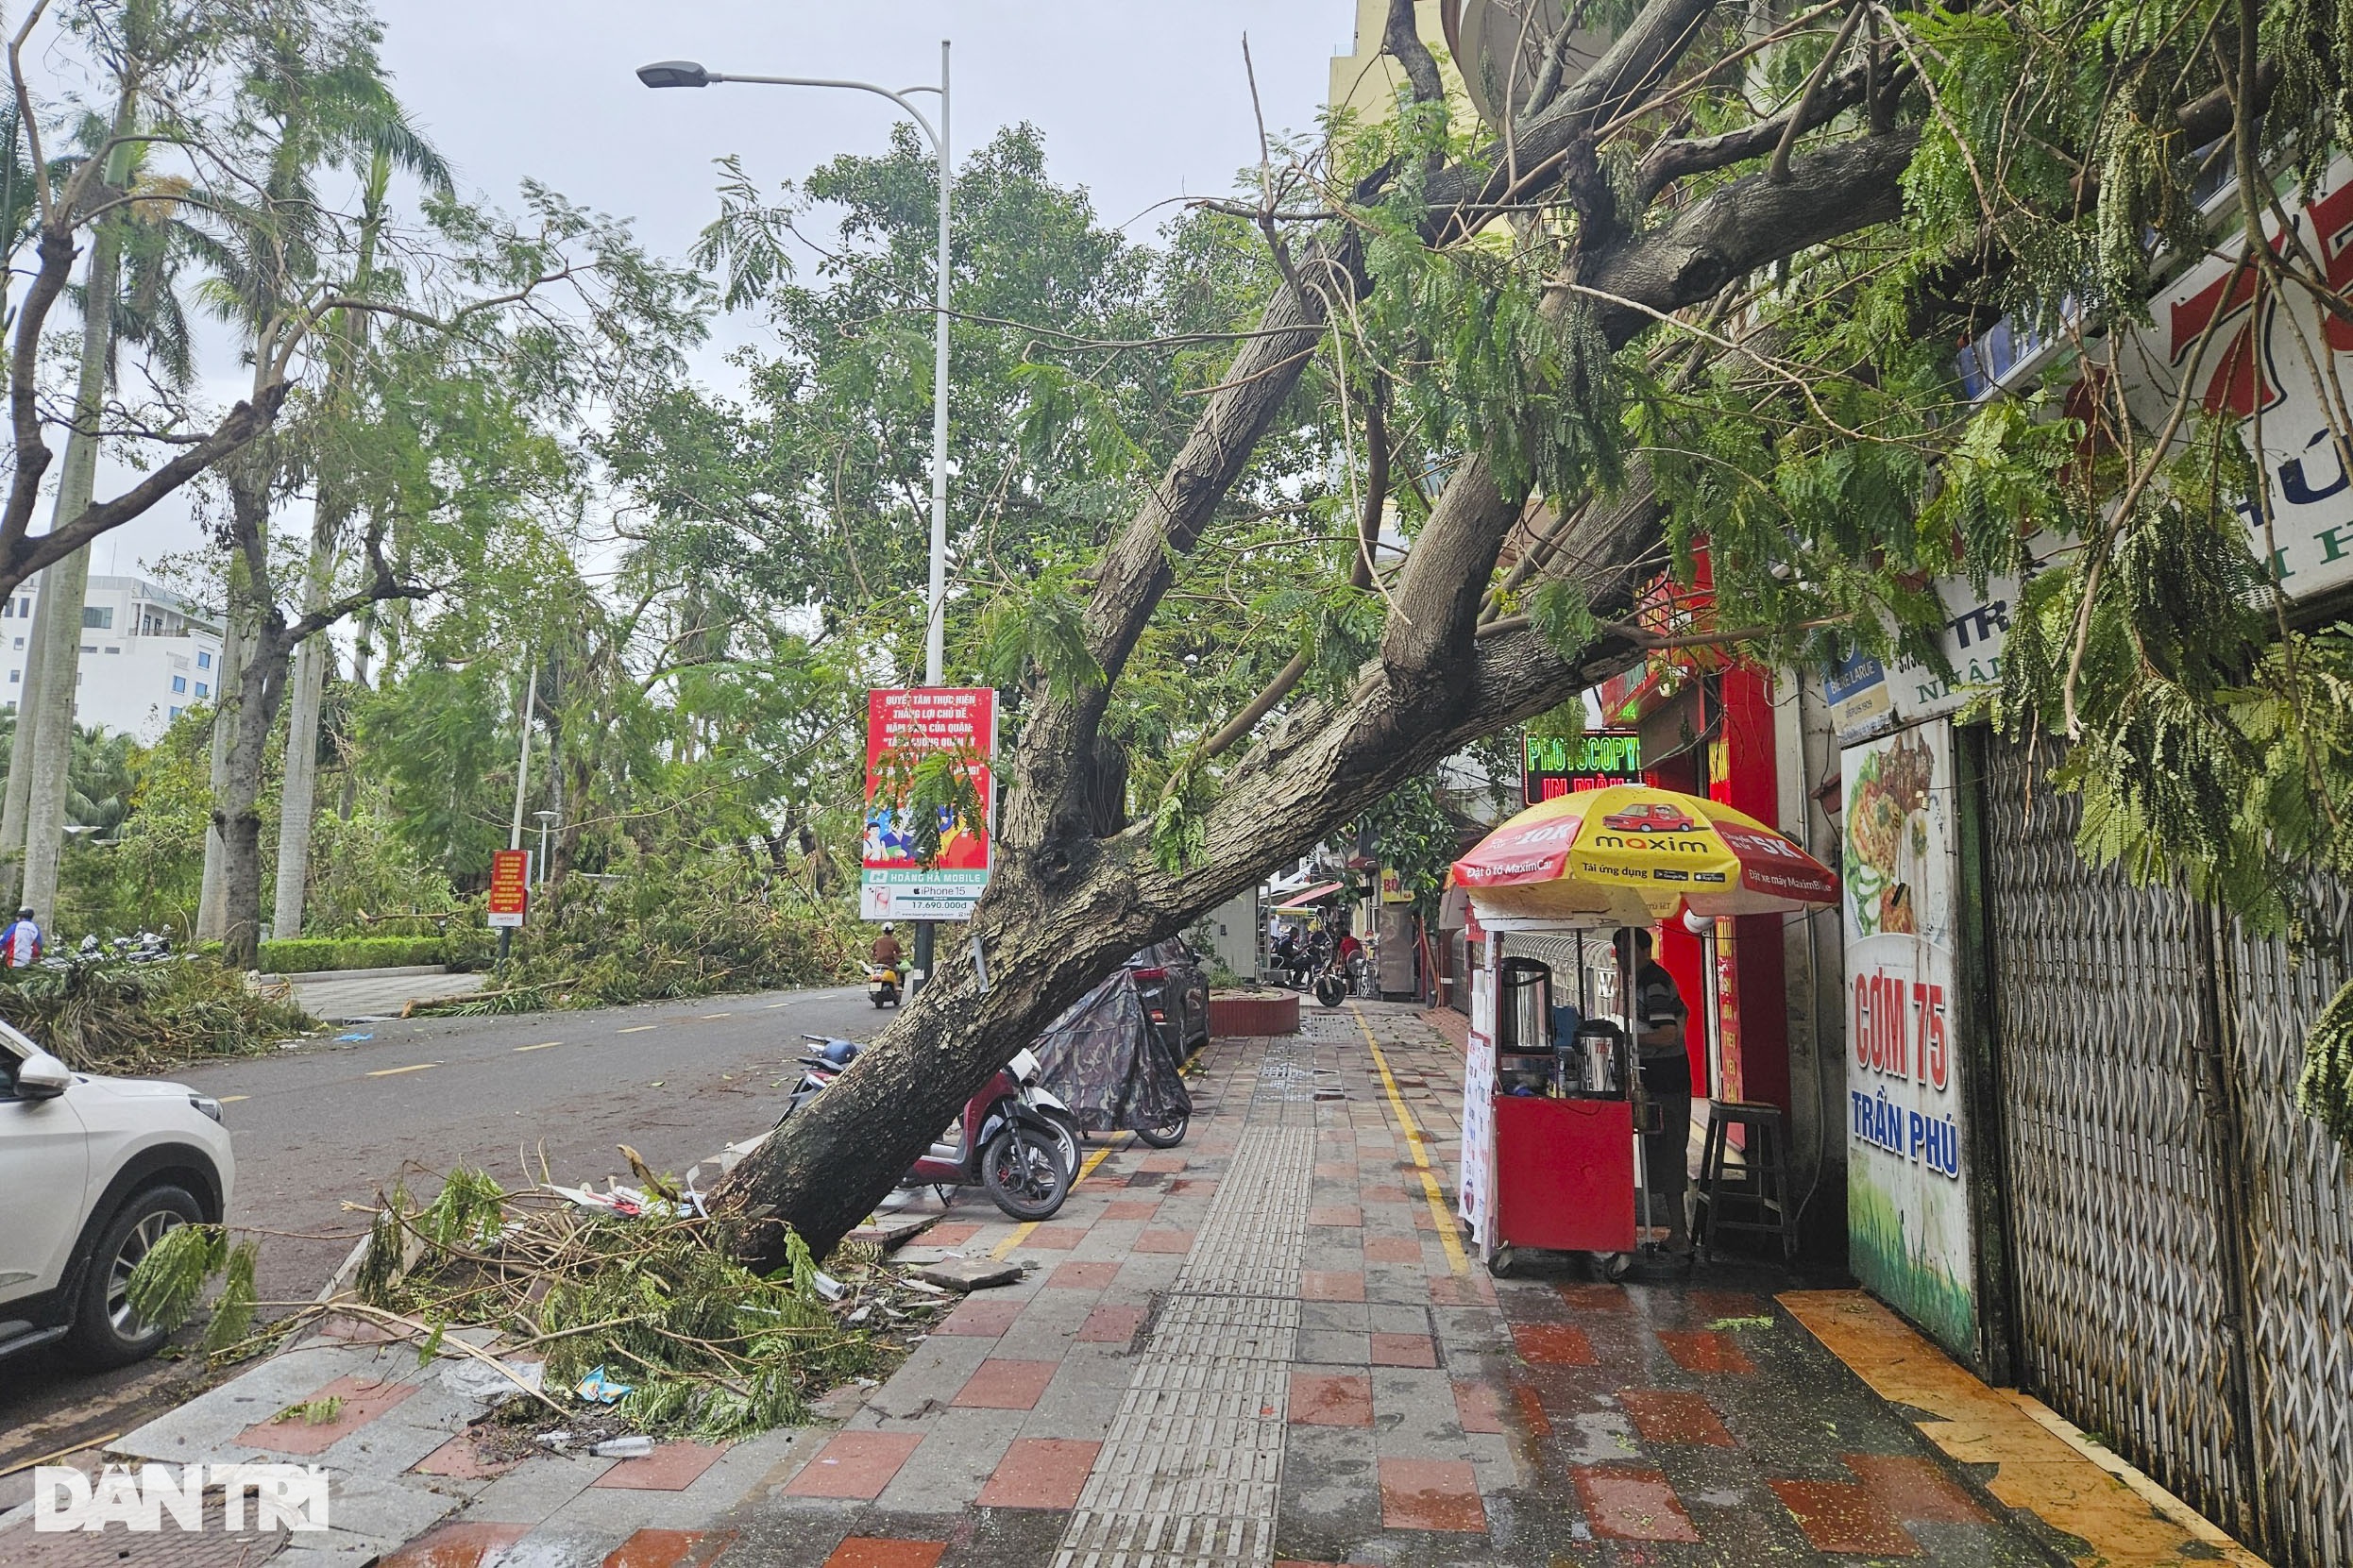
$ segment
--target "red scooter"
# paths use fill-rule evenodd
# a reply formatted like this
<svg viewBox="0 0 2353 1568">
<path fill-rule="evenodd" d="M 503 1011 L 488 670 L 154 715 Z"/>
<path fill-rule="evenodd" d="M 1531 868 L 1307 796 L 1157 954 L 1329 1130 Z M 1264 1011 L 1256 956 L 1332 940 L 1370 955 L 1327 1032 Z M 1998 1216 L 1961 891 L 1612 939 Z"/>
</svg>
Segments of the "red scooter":
<svg viewBox="0 0 2353 1568">
<path fill-rule="evenodd" d="M 900 1186 L 945 1188 L 979 1183 L 1002 1210 L 1019 1221 L 1047 1220 L 1060 1209 L 1073 1180 L 1075 1139 L 1050 1116 L 1032 1106 L 1026 1080 L 1036 1078 L 1039 1063 L 1025 1050 L 970 1098 L 957 1121 L 946 1128 L 901 1179 Z M 817 1048 L 802 1057 L 803 1074 L 777 1125 L 828 1085 L 860 1052 L 856 1042 L 804 1035 Z"/>
</svg>

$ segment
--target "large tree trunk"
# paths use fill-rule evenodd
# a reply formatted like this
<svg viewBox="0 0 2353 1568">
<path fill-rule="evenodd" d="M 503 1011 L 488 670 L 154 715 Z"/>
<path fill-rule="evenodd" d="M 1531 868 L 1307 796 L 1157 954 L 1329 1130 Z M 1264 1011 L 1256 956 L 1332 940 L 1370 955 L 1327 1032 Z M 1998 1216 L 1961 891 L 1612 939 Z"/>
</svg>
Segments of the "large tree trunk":
<svg viewBox="0 0 2353 1568">
<path fill-rule="evenodd" d="M 301 936 L 308 880 L 312 829 L 316 801 L 318 734 L 324 684 L 330 649 L 322 636 L 306 638 L 295 651 L 289 704 L 272 926 L 275 937 L 287 940 Z M 314 533 L 303 609 L 307 615 L 325 605 L 331 570 L 334 530 L 323 521 Z M 320 516 L 325 519 L 329 513 L 322 502 Z"/>
<path fill-rule="evenodd" d="M 1380 652 L 1344 702 L 1301 701 L 1228 773 L 1209 820 L 1204 863 L 1176 874 L 1154 863 L 1145 826 L 1096 836 L 1095 741 L 1112 683 L 1174 578 L 1173 555 L 1190 550 L 1295 381 L 1321 331 L 1327 301 L 1313 286 L 1281 291 L 1211 398 L 1183 450 L 1102 560 L 1087 615 L 1088 637 L 1107 683 L 1064 700 L 1035 683 L 1001 823 L 999 868 L 968 930 L 985 953 L 989 987 L 977 985 L 968 940 L 943 942 L 937 974 L 862 1058 L 728 1174 L 717 1196 L 769 1220 L 751 1251 L 761 1263 L 779 1262 L 787 1224 L 821 1256 L 870 1210 L 972 1091 L 1096 980 L 1144 942 L 1165 937 L 1308 849 L 1392 788 L 1470 741 L 1562 702 L 1632 654 L 1625 643 L 1606 643 L 1568 662 L 1529 629 L 1481 637 L 1477 615 L 1502 544 L 1528 498 L 1474 455 L 1458 464 L 1397 580 Z M 1786 178 L 1753 176 L 1720 188 L 1651 232 L 1620 227 L 1605 251 L 1580 256 L 1577 276 L 1617 302 L 1562 289 L 1547 308 L 1588 311 L 1613 348 L 1623 346 L 1663 313 L 1703 302 L 1733 278 L 1825 240 L 1897 217 L 1912 138 L 1887 137 L 1833 147 L 1794 163 Z M 1652 23 L 1674 11 L 1689 28 L 1693 6 L 1665 3 L 1629 30 L 1587 80 L 1649 81 L 1682 44 Z M 1597 611 L 1623 610 L 1634 557 L 1587 559 L 1579 572 Z M 1334 291 L 1363 286 L 1356 269 L 1337 255 L 1302 263 L 1298 274 Z M 1619 99 L 1584 91 L 1568 95 L 1582 117 L 1611 113 Z"/>
<path fill-rule="evenodd" d="M 223 846 L 223 880 L 227 917 L 222 937 L 224 964 L 238 970 L 257 968 L 262 885 L 260 797 L 268 736 L 284 694 L 290 653 L 284 624 L 273 608 L 264 612 L 241 683 L 237 706 L 230 719 L 227 787 L 215 804 L 213 821 Z"/>
<path fill-rule="evenodd" d="M 41 687 L 20 713 L 14 753 L 31 764 L 24 817 L 25 853 L 22 903 L 54 924 L 83 632 L 82 613 L 90 573 L 87 546 L 45 571 L 35 633 L 40 639 Z M 69 432 L 51 526 L 59 529 L 87 510 L 93 502 L 119 277 L 121 232 L 118 221 L 102 221 L 93 229 L 85 280 L 83 330 L 74 428 Z M 119 140 L 109 155 L 104 186 L 117 190 L 128 177 L 133 101 L 127 93 L 119 102 L 113 130 Z"/>
<path fill-rule="evenodd" d="M 0 805 L 0 905 L 10 911 L 19 907 L 17 894 L 22 885 L 25 819 L 34 768 L 28 736 L 29 717 L 38 700 L 42 658 L 41 622 L 47 614 L 47 598 L 37 596 L 33 618 L 25 636 L 26 645 L 23 679 L 14 697 L 17 718 L 4 801 Z"/>
<path fill-rule="evenodd" d="M 208 744 L 208 790 L 216 806 L 229 786 L 229 751 L 233 733 L 233 717 L 246 655 L 251 609 L 239 582 L 241 566 L 232 561 L 228 580 L 222 655 L 213 691 L 214 711 Z M 208 822 L 195 934 L 199 941 L 220 940 L 228 921 L 224 874 L 225 851 L 216 813 Z"/>
</svg>

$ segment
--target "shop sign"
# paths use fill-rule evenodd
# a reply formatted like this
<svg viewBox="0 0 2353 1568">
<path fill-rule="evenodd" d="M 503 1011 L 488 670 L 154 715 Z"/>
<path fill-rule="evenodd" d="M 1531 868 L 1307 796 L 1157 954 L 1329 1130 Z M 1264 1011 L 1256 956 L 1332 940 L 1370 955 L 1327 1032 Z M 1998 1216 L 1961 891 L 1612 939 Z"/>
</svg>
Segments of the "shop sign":
<svg viewBox="0 0 2353 1568">
<path fill-rule="evenodd" d="M 1968 1202 L 1961 1053 L 1967 1049 L 1956 988 L 1955 928 L 1958 885 L 1951 724 L 1939 720 L 1846 749 L 1841 755 L 1844 804 L 1843 914 L 1848 991 L 1848 1117 L 1850 1266 L 1859 1281 L 1967 1361 L 1979 1357 L 1973 1244 Z"/>
<path fill-rule="evenodd" d="M 1900 659 L 1887 677 L 1891 706 L 1898 718 L 1907 723 L 1951 714 L 1999 685 L 2001 660 L 2021 584 L 2017 577 L 1996 575 L 1989 580 L 1984 594 L 1977 593 L 1964 577 L 1940 579 L 1934 585 L 1948 616 L 1938 640 L 1955 678 L 1948 682 L 1928 666 L 1912 659 Z"/>
<path fill-rule="evenodd" d="M 1472 970 L 1470 1020 L 1464 1070 L 1457 1210 L 1469 1228 L 1474 1246 L 1483 1250 L 1491 1246 L 1496 1214 L 1496 1138 L 1495 1121 L 1497 1007 L 1496 977 L 1500 958 L 1490 941 L 1483 962 Z"/>
<path fill-rule="evenodd" d="M 1825 667 L 1823 677 L 1826 702 L 1834 733 L 1847 743 L 1884 731 L 1894 723 L 1893 705 L 1884 667 L 1878 659 L 1858 650 Z"/>
<path fill-rule="evenodd" d="M 487 926 L 494 928 L 507 927 L 518 928 L 524 925 L 528 903 L 531 851 L 519 849 L 495 851 L 487 897 Z"/>
<path fill-rule="evenodd" d="M 903 919 L 966 920 L 988 885 L 991 864 L 994 798 L 991 762 L 995 740 L 995 692 L 987 688 L 880 688 L 870 691 L 860 916 L 867 920 Z M 906 809 L 892 800 L 885 777 L 939 751 L 954 754 L 973 786 L 977 811 L 940 806 L 938 852 L 928 864 L 918 857 L 918 840 Z"/>
<path fill-rule="evenodd" d="M 1640 733 L 1631 730 L 1602 730 L 1573 736 L 1526 734 L 1523 739 L 1523 804 L 1533 805 L 1556 797 L 1612 784 L 1642 782 Z"/>
<path fill-rule="evenodd" d="M 1380 869 L 1379 883 L 1379 902 L 1383 905 L 1413 904 L 1415 895 L 1406 885 L 1402 874 L 1396 868 L 1384 866 Z"/>
</svg>

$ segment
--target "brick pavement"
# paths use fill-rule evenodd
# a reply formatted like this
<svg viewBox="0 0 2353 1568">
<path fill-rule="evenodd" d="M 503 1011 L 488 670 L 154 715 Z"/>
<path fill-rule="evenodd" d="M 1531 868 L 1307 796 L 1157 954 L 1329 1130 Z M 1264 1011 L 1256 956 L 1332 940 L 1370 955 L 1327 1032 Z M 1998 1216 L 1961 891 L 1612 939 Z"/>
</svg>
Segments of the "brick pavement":
<svg viewBox="0 0 2353 1568">
<path fill-rule="evenodd" d="M 1174 1152 L 1124 1143 L 1105 1155 L 1053 1222 L 1015 1226 L 973 1192 L 925 1239 L 1027 1264 L 1020 1283 L 970 1297 L 838 1426 L 773 1433 L 729 1449 L 670 1443 L 644 1461 L 537 1456 L 518 1465 L 483 1466 L 452 1433 L 465 1409 L 437 1377 L 363 1345 L 302 1352 L 257 1370 L 240 1413 L 192 1405 L 133 1439 L 132 1453 L 301 1448 L 350 1468 L 366 1539 L 336 1553 L 297 1545 L 285 1557 L 357 1564 L 403 1519 L 381 1568 L 728 1568 L 770 1563 L 847 1568 L 1166 1568 L 1289 1561 L 1416 1568 L 1910 1560 L 1927 1564 L 2042 1564 L 2065 1539 L 2018 1522 L 1924 1443 L 1907 1410 L 1882 1400 L 1771 1299 L 1780 1274 L 1722 1269 L 1607 1285 L 1569 1259 L 1552 1276 L 1492 1281 L 1442 1227 L 1430 1189 L 1449 1192 L 1459 1133 L 1460 1050 L 1409 1010 L 1373 1006 L 1309 1016 L 1298 1038 L 1220 1040 L 1197 1066 L 1193 1137 Z M 288 1435 L 256 1420 L 338 1379 L 353 1394 L 332 1429 Z"/>
</svg>

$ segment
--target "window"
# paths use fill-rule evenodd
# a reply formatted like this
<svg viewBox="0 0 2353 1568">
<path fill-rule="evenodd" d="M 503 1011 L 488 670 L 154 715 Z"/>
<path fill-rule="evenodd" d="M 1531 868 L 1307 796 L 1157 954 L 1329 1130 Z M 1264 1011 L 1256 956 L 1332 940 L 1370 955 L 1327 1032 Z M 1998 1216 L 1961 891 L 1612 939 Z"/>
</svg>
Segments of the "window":
<svg viewBox="0 0 2353 1568">
<path fill-rule="evenodd" d="M 29 596 L 15 599 L 16 614 L 19 618 L 28 617 L 31 614 L 32 601 Z"/>
<path fill-rule="evenodd" d="M 15 638 L 13 646 L 17 649 L 21 649 L 25 647 L 25 639 L 21 636 Z"/>
<path fill-rule="evenodd" d="M 171 689 L 174 694 L 184 694 L 187 689 L 187 679 L 182 676 L 172 676 L 171 681 Z"/>
<path fill-rule="evenodd" d="M 21 680 L 22 670 L 11 670 L 9 677 L 10 683 L 18 683 Z"/>
<path fill-rule="evenodd" d="M 85 606 L 82 613 L 82 624 L 85 629 L 111 629 L 113 624 L 113 606 L 93 607 Z"/>
<path fill-rule="evenodd" d="M 212 665 L 212 655 L 210 651 L 199 650 L 196 656 L 197 668 L 210 668 Z"/>
<path fill-rule="evenodd" d="M 119 655 L 121 651 L 120 647 L 110 646 L 104 649 L 105 653 L 110 655 Z"/>
<path fill-rule="evenodd" d="M 209 688 L 206 683 L 198 682 L 195 686 L 195 695 L 200 699 L 209 696 Z"/>
<path fill-rule="evenodd" d="M 168 718 L 175 721 L 181 716 L 182 710 L 179 706 L 171 706 L 168 711 Z"/>
<path fill-rule="evenodd" d="M 80 645 L 80 652 L 87 654 L 95 654 L 98 650 L 96 645 Z"/>
</svg>

